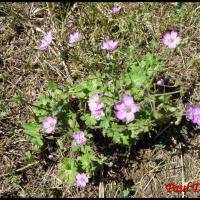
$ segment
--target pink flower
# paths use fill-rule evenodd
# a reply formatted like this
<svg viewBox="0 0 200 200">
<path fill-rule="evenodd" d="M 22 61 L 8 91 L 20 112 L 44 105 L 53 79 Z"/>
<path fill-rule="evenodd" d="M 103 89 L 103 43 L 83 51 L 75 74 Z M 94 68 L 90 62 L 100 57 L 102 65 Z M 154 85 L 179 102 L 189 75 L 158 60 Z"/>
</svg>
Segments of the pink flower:
<svg viewBox="0 0 200 200">
<path fill-rule="evenodd" d="M 81 187 L 84 188 L 88 182 L 88 177 L 89 179 L 88 175 L 87 177 L 85 173 L 78 173 L 76 177 L 76 185 L 77 187 Z"/>
<path fill-rule="evenodd" d="M 110 40 L 108 40 L 101 42 L 101 49 L 109 51 L 111 51 L 115 50 L 118 46 L 118 42 L 117 41 L 113 42 L 115 41 L 108 39 Z"/>
<path fill-rule="evenodd" d="M 165 80 L 161 79 L 157 81 L 157 85 L 161 85 L 162 87 L 164 85 L 164 81 Z"/>
<path fill-rule="evenodd" d="M 49 154 L 48 158 L 52 160 L 56 158 L 57 154 L 54 152 L 53 152 Z"/>
<path fill-rule="evenodd" d="M 115 6 L 108 12 L 112 14 L 118 13 L 121 9 L 123 7 L 119 6 Z"/>
<path fill-rule="evenodd" d="M 189 122 L 189 120 L 193 121 L 191 122 L 198 125 L 199 127 L 200 125 L 200 107 L 195 107 L 191 106 L 187 108 L 186 113 L 186 118 Z"/>
<path fill-rule="evenodd" d="M 78 132 L 80 133 L 73 133 L 72 135 L 72 139 L 73 137 L 76 141 L 76 144 L 79 145 L 80 145 L 86 142 L 87 140 L 88 139 L 84 136 L 84 132 L 82 131 Z"/>
<path fill-rule="evenodd" d="M 98 110 L 102 108 L 103 108 L 104 104 L 100 102 L 100 98 L 99 94 L 95 93 L 96 94 L 93 94 L 91 98 L 90 98 L 88 102 L 89 108 L 91 111 Z"/>
<path fill-rule="evenodd" d="M 180 43 L 181 39 L 182 38 L 178 37 L 178 33 L 176 31 L 172 31 L 170 32 L 166 32 L 164 35 L 163 39 L 163 43 L 169 48 L 176 48 L 176 46 Z"/>
<path fill-rule="evenodd" d="M 97 93 L 93 94 L 91 98 L 90 98 L 88 102 L 89 108 L 91 112 L 91 113 L 94 117 L 94 118 L 98 120 L 102 118 L 105 115 L 103 109 L 102 109 L 104 106 L 104 104 L 100 102 L 100 99 L 99 94 L 95 94 Z"/>
<path fill-rule="evenodd" d="M 78 32 L 73 32 L 73 33 L 69 35 L 69 43 L 73 43 L 72 44 L 77 42 L 80 41 L 81 38 L 81 34 Z"/>
<path fill-rule="evenodd" d="M 123 122 L 125 121 L 130 122 L 134 120 L 135 118 L 135 114 L 139 109 L 137 105 L 135 103 L 132 96 L 125 95 L 123 98 L 123 100 L 115 104 L 115 110 L 118 110 L 115 113 L 116 118 L 123 121 Z"/>
<path fill-rule="evenodd" d="M 41 44 L 39 48 L 39 49 L 43 50 L 48 48 L 48 47 L 52 41 L 53 40 L 52 33 L 50 30 L 43 38 L 41 42 Z"/>
<path fill-rule="evenodd" d="M 56 118 L 49 116 L 47 117 L 46 117 L 42 125 L 42 128 L 46 129 L 45 132 L 45 133 L 49 133 L 53 132 L 56 126 L 57 122 L 57 118 Z"/>
<path fill-rule="evenodd" d="M 104 109 L 101 109 L 97 110 L 91 111 L 92 117 L 93 115 L 96 120 L 100 120 L 101 118 L 105 116 L 105 114 L 103 110 Z"/>
</svg>

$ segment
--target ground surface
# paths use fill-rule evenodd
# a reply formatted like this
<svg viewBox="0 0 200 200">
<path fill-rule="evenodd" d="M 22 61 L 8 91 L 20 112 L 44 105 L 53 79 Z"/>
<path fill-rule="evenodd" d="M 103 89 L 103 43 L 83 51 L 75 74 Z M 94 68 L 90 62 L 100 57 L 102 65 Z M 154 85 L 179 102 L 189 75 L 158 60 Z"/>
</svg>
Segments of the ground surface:
<svg viewBox="0 0 200 200">
<path fill-rule="evenodd" d="M 154 38 L 159 46 L 153 50 L 166 61 L 165 72 L 162 76 L 170 82 L 180 84 L 182 89 L 186 87 L 191 89 L 187 98 L 183 99 L 184 105 L 191 104 L 200 105 L 199 85 L 200 35 L 200 3 L 186 3 L 178 10 L 181 5 L 176 3 L 120 3 L 124 10 L 115 21 L 110 20 L 105 10 L 113 5 L 108 3 L 87 3 L 73 4 L 19 3 L 0 3 L 0 9 L 0 120 L 0 197 L 113 197 L 121 197 L 126 196 L 125 192 L 129 190 L 128 197 L 200 197 L 198 192 L 179 193 L 166 193 L 166 185 L 170 182 L 181 185 L 186 182 L 200 182 L 200 168 L 199 159 L 200 141 L 198 129 L 188 127 L 190 139 L 181 140 L 180 136 L 181 127 L 171 126 L 162 132 L 161 136 L 153 142 L 148 137 L 136 146 L 128 148 L 123 148 L 115 145 L 108 148 L 106 152 L 97 146 L 98 151 L 108 154 L 113 166 L 106 166 L 100 174 L 93 178 L 85 190 L 81 190 L 74 187 L 70 188 L 66 184 L 62 184 L 57 176 L 56 161 L 49 161 L 45 155 L 33 154 L 30 159 L 31 145 L 28 139 L 24 136 L 22 124 L 32 118 L 30 105 L 44 90 L 45 85 L 49 80 L 54 81 L 61 85 L 68 81 L 79 81 L 87 77 L 89 71 L 88 67 L 77 68 L 77 59 L 69 56 L 65 59 L 66 65 L 62 64 L 60 53 L 66 54 L 66 50 L 70 55 L 74 52 L 67 47 L 67 35 L 77 27 L 81 28 L 89 42 L 95 42 L 95 36 L 89 38 L 88 34 L 92 33 L 100 38 L 109 31 L 112 36 L 121 37 L 121 42 L 125 44 L 132 42 L 140 44 L 136 53 L 136 58 L 148 51 Z M 159 42 L 163 32 L 174 27 L 180 32 L 183 41 L 183 46 L 177 49 L 172 58 L 168 55 Z M 57 45 L 55 49 L 50 49 L 48 54 L 39 52 L 36 47 L 39 43 L 43 34 L 38 29 L 54 31 Z M 115 31 L 118 21 L 122 27 L 120 33 Z M 164 140 L 164 145 L 160 145 L 160 140 Z M 86 56 L 80 53 L 80 57 L 89 56 L 89 52 Z M 83 59 L 79 59 L 84 61 L 84 66 L 88 64 Z M 149 37 L 145 36 L 148 31 Z M 182 125 L 186 123 L 183 119 Z M 23 101 L 18 98 L 23 97 Z M 162 127 L 161 131 L 167 127 Z"/>
</svg>

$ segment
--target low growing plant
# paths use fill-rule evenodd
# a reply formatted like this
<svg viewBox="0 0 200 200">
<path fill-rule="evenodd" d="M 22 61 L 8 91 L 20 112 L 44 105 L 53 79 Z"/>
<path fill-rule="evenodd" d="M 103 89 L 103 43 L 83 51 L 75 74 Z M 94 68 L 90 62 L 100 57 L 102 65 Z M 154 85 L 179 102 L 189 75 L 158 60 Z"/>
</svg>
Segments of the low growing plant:
<svg viewBox="0 0 200 200">
<path fill-rule="evenodd" d="M 93 176 L 96 171 L 105 161 L 106 157 L 97 154 L 94 149 L 94 132 L 102 135 L 102 137 L 110 137 L 114 143 L 125 145 L 137 144 L 135 143 L 141 139 L 143 135 L 152 131 L 156 127 L 166 123 L 177 117 L 176 116 L 177 108 L 173 104 L 171 96 L 164 93 L 158 94 L 158 90 L 155 86 L 155 79 L 162 70 L 164 63 L 149 52 L 140 62 L 136 62 L 132 59 L 130 50 L 127 55 L 127 61 L 121 69 L 119 67 L 109 66 L 105 70 L 111 70 L 111 74 L 104 73 L 100 70 L 89 76 L 87 80 L 73 85 L 67 84 L 64 89 L 58 88 L 55 83 L 49 83 L 47 89 L 47 94 L 39 98 L 33 105 L 33 110 L 35 117 L 35 122 L 30 122 L 24 125 L 25 132 L 33 144 L 36 150 L 43 151 L 46 147 L 46 140 L 56 140 L 59 147 L 67 157 L 57 165 L 62 179 L 73 185 L 77 180 L 77 185 L 81 187 L 85 185 L 89 177 Z M 76 177 L 84 177 L 85 182 L 80 182 Z M 84 175 L 79 173 L 84 171 Z"/>
</svg>

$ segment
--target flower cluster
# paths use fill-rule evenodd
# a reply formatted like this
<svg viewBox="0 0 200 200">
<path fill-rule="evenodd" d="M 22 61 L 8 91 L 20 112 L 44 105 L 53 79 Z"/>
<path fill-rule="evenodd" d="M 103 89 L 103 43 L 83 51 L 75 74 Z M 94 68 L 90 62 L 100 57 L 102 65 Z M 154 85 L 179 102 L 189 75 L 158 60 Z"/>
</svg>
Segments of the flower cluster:
<svg viewBox="0 0 200 200">
<path fill-rule="evenodd" d="M 103 110 L 104 104 L 100 102 L 100 98 L 99 94 L 95 94 L 97 93 L 93 94 L 91 98 L 90 98 L 88 102 L 89 108 L 91 112 L 92 116 L 94 116 L 95 119 L 99 120 L 105 115 Z"/>
<path fill-rule="evenodd" d="M 186 118 L 188 121 L 192 121 L 192 123 L 197 124 L 199 127 L 200 125 L 200 107 L 195 107 L 191 106 L 187 108 L 186 113 Z"/>
<path fill-rule="evenodd" d="M 125 121 L 129 122 L 133 121 L 135 118 L 135 114 L 139 109 L 138 105 L 136 104 L 135 103 L 132 96 L 125 95 L 122 100 L 122 101 L 116 103 L 114 107 L 116 111 L 115 114 L 115 115 L 118 120 L 122 120 L 124 123 Z M 92 115 L 98 120 L 105 115 L 102 108 L 103 108 L 104 104 L 99 101 L 99 95 L 97 94 L 93 94 L 89 101 L 88 100 L 89 108 L 90 110 Z"/>
<path fill-rule="evenodd" d="M 133 96 L 125 95 L 122 100 L 117 102 L 114 106 L 115 114 L 117 121 L 121 120 L 123 122 L 132 122 L 135 118 L 135 113 L 139 111 L 139 105 L 135 104 Z M 101 118 L 105 116 L 104 109 L 104 104 L 100 100 L 100 95 L 96 93 L 90 97 L 88 101 L 88 105 L 92 116 L 97 120 L 103 119 Z M 162 41 L 167 47 L 172 49 L 176 48 L 179 43 L 180 43 L 181 39 L 176 31 L 171 31 L 165 33 L 162 39 Z M 186 118 L 196 124 L 200 125 L 200 108 L 191 106 L 187 110 L 187 114 Z M 55 117 L 47 116 L 43 122 L 42 126 L 45 130 L 45 133 L 51 133 L 55 130 L 57 122 L 57 118 Z M 113 51 L 119 47 L 118 42 L 111 39 L 100 42 L 100 48 L 105 51 L 109 52 Z M 76 177 L 76 187 L 84 188 L 88 182 L 89 177 L 84 173 L 78 173 Z M 53 39 L 52 33 L 50 30 L 43 38 L 40 45 L 39 49 L 43 50 L 48 48 L 51 43 Z M 81 145 L 86 143 L 87 139 L 83 131 L 78 132 L 80 133 L 74 133 L 70 136 L 74 139 L 76 145 Z M 75 31 L 68 36 L 69 43 L 74 44 L 80 41 L 82 37 L 79 31 Z M 122 9 L 121 6 L 114 6 L 108 13 L 114 14 L 118 13 Z M 48 157 L 53 160 L 56 156 L 56 153 L 52 152 Z M 164 85 L 164 81 L 165 80 L 161 79 L 157 81 L 157 85 Z M 57 110 L 57 114 L 61 112 L 60 110 Z"/>
<path fill-rule="evenodd" d="M 176 31 L 172 30 L 174 31 L 169 31 L 165 33 L 162 39 L 163 43 L 169 48 L 176 48 L 176 46 L 180 43 L 181 39 Z M 111 39 L 109 39 L 105 41 L 102 41 L 100 45 L 103 50 L 111 51 L 115 50 L 118 46 L 118 42 Z M 53 39 L 52 33 L 50 30 L 43 38 L 39 47 L 39 49 L 44 50 L 48 48 Z M 77 30 L 69 35 L 69 42 L 70 44 L 74 44 L 81 40 L 81 35 Z M 119 12 L 121 10 L 121 6 L 114 6 L 109 12 L 114 14 Z"/>
</svg>

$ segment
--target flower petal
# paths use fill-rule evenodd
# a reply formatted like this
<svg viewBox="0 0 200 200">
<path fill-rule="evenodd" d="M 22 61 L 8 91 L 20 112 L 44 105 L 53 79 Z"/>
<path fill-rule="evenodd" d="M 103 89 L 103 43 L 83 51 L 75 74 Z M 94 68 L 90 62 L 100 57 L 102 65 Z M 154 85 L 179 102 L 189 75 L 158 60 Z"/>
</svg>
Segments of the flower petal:
<svg viewBox="0 0 200 200">
<path fill-rule="evenodd" d="M 176 38 L 178 34 L 176 31 L 171 31 L 171 38 Z"/>
<path fill-rule="evenodd" d="M 131 111 L 134 113 L 138 111 L 139 109 L 138 105 L 137 104 L 133 104 L 132 106 L 131 104 Z"/>
<path fill-rule="evenodd" d="M 114 108 L 116 109 L 114 110 L 119 110 L 119 111 L 124 109 L 125 107 L 124 103 L 123 102 L 119 102 L 117 103 L 116 103 Z"/>
<path fill-rule="evenodd" d="M 51 43 L 53 38 L 52 36 L 52 32 L 50 30 L 47 34 L 47 35 L 44 36 L 44 40 L 49 43 Z"/>
<path fill-rule="evenodd" d="M 133 121 L 135 118 L 135 117 L 134 113 L 127 113 L 126 116 L 126 121 L 129 122 Z"/>
<path fill-rule="evenodd" d="M 116 118 L 120 120 L 124 120 L 126 116 L 126 113 L 123 111 L 117 111 L 119 112 L 115 112 L 115 114 Z"/>
<path fill-rule="evenodd" d="M 134 103 L 133 97 L 131 96 L 126 95 L 123 97 L 123 101 L 125 105 L 130 105 Z"/>
</svg>

